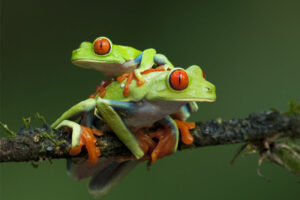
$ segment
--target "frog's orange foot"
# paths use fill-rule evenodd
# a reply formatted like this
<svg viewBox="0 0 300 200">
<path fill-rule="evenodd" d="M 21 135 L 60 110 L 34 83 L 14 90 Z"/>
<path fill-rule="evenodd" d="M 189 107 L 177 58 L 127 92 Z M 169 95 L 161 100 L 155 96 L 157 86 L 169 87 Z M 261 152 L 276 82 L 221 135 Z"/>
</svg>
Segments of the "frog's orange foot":
<svg viewBox="0 0 300 200">
<path fill-rule="evenodd" d="M 132 81 L 134 76 L 134 72 L 130 72 L 129 74 L 128 72 L 127 80 L 124 87 L 123 94 L 125 97 L 129 96 L 130 94 L 130 85 Z"/>
<path fill-rule="evenodd" d="M 143 151 L 144 153 L 144 157 L 140 159 L 141 161 L 148 160 L 150 159 L 149 152 L 152 152 L 156 145 L 156 142 L 146 133 L 142 130 L 139 130 L 139 131 L 135 133 L 135 135 L 138 141 L 140 147 Z"/>
<path fill-rule="evenodd" d="M 175 119 L 174 121 L 176 122 L 177 126 L 180 131 L 181 135 L 181 140 L 184 144 L 189 145 L 191 145 L 193 143 L 194 139 L 190 132 L 190 129 L 194 129 L 195 127 L 195 123 L 193 122 L 186 122 L 178 120 Z"/>
<path fill-rule="evenodd" d="M 161 66 L 159 66 L 155 68 L 150 67 L 150 68 L 145 70 L 140 73 L 142 74 L 147 74 L 153 72 L 165 71 L 166 70 L 162 64 Z M 139 87 L 143 85 L 145 85 L 143 84 L 147 81 L 145 79 L 141 79 L 136 76 L 135 74 L 135 72 L 133 77 L 137 82 L 137 86 Z"/>
<path fill-rule="evenodd" d="M 165 70 L 164 66 L 158 66 L 160 67 L 152 68 L 152 67 L 148 69 L 141 72 L 141 74 L 147 74 L 153 72 L 165 71 Z M 143 85 L 145 85 L 143 84 L 147 81 L 144 79 L 142 79 L 138 78 L 134 73 L 134 77 L 133 77 L 137 82 L 137 86 L 139 87 Z"/>
<path fill-rule="evenodd" d="M 175 149 L 176 143 L 176 138 L 174 134 L 172 133 L 172 129 L 166 128 L 164 129 L 159 129 L 155 132 L 149 134 L 151 138 L 155 138 L 158 139 L 158 142 L 151 154 L 151 158 L 153 163 L 156 162 L 157 159 L 160 159 L 164 157 L 173 153 Z"/>
<path fill-rule="evenodd" d="M 124 73 L 126 74 L 123 74 L 117 77 L 116 80 L 119 82 L 123 82 L 129 75 L 129 73 Z"/>
<path fill-rule="evenodd" d="M 152 67 L 143 71 L 143 72 L 140 73 L 142 74 L 146 74 L 154 72 L 165 71 L 166 70 L 162 64 L 161 66 L 155 67 L 157 68 L 152 68 Z"/>
<path fill-rule="evenodd" d="M 96 129 L 86 127 L 81 125 L 80 144 L 77 146 L 70 149 L 69 154 L 72 156 L 78 155 L 81 152 L 82 146 L 85 146 L 87 150 L 88 154 L 88 163 L 89 165 L 93 165 L 97 164 L 98 160 L 98 157 L 101 155 L 99 146 L 98 148 L 96 145 L 97 140 L 94 134 L 98 136 L 104 135 L 102 134 L 104 133 Z"/>
<path fill-rule="evenodd" d="M 112 83 L 111 79 L 110 81 L 102 81 L 96 88 L 96 92 L 89 96 L 91 97 L 88 98 L 94 98 L 98 95 L 102 98 L 105 96 L 106 92 L 105 86 L 106 87 L 111 83 Z"/>
<path fill-rule="evenodd" d="M 144 79 L 139 79 L 135 74 L 134 72 L 134 77 L 133 77 L 136 81 L 137 86 L 139 87 L 143 85 L 145 85 L 143 84 L 147 81 Z"/>
<path fill-rule="evenodd" d="M 136 82 L 137 86 L 142 86 L 145 82 L 145 80 L 141 80 L 136 77 L 134 72 L 130 72 L 128 73 L 120 75 L 122 76 L 117 77 L 117 81 L 120 82 L 122 82 L 127 78 L 124 88 L 123 93 L 124 96 L 126 97 L 130 95 L 130 85 L 133 79 L 135 79 L 137 83 Z"/>
<path fill-rule="evenodd" d="M 136 83 L 138 87 L 142 86 L 147 81 L 144 79 L 139 79 L 135 74 L 134 72 L 135 71 L 123 74 L 122 75 L 117 77 L 116 79 L 118 82 L 122 82 L 127 79 L 127 80 L 124 87 L 123 94 L 126 97 L 130 95 L 130 88 L 129 88 L 131 83 L 133 79 L 136 80 Z M 158 67 L 153 69 L 152 67 L 148 69 L 140 73 L 142 74 L 147 74 L 152 72 L 165 71 L 164 66 L 160 66 Z"/>
</svg>

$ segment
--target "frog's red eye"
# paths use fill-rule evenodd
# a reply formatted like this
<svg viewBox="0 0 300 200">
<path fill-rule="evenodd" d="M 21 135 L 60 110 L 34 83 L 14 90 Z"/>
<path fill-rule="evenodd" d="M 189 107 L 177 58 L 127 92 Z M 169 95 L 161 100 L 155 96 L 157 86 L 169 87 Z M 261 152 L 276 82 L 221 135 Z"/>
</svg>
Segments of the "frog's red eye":
<svg viewBox="0 0 300 200">
<path fill-rule="evenodd" d="M 94 43 L 94 49 L 95 53 L 100 54 L 98 55 L 103 55 L 109 53 L 111 48 L 111 44 L 110 41 L 105 38 L 101 38 L 97 39 Z"/>
<path fill-rule="evenodd" d="M 206 79 L 206 76 L 204 70 L 202 68 L 202 74 L 204 79 Z"/>
<path fill-rule="evenodd" d="M 171 87 L 175 90 L 182 90 L 186 88 L 188 86 L 189 80 L 187 73 L 183 70 L 182 69 L 178 69 L 173 71 L 172 71 L 169 77 L 169 83 Z"/>
</svg>

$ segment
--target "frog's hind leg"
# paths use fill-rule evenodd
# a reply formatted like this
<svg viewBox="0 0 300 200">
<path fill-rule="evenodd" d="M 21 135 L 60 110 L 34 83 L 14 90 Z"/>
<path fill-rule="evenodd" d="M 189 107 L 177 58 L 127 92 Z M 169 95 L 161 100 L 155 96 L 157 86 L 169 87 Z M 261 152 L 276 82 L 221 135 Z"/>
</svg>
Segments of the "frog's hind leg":
<svg viewBox="0 0 300 200">
<path fill-rule="evenodd" d="M 119 163 L 120 162 L 112 161 L 109 165 L 102 169 L 96 174 L 93 176 L 89 184 L 89 192 L 96 198 L 100 198 L 106 195 L 111 188 L 116 184 L 126 175 L 140 162 L 136 160 L 133 161 L 131 160 L 123 162 Z"/>
<path fill-rule="evenodd" d="M 165 128 L 163 129 L 158 129 L 156 132 L 150 133 L 150 136 L 158 139 L 158 143 L 154 149 L 151 154 L 152 162 L 155 162 L 156 160 L 173 153 L 176 152 L 178 145 L 179 137 L 179 133 L 176 122 L 169 116 L 167 116 L 158 122 Z"/>
<path fill-rule="evenodd" d="M 102 197 L 108 193 L 112 188 L 115 185 L 135 167 L 140 162 L 136 160 L 130 160 L 121 162 L 117 161 L 113 158 L 100 157 L 96 165 L 91 166 L 84 162 L 77 161 L 76 163 L 69 162 L 69 169 L 68 174 L 75 179 L 80 181 L 85 179 L 91 177 L 88 188 L 90 193 L 97 199 Z"/>
<path fill-rule="evenodd" d="M 96 92 L 89 96 L 89 98 L 95 98 L 98 94 L 102 99 L 106 94 L 106 90 L 105 88 L 114 81 L 110 80 L 107 80 L 109 81 L 102 81 L 96 88 Z"/>
<path fill-rule="evenodd" d="M 168 59 L 165 55 L 161 54 L 155 54 L 154 59 L 155 64 L 159 65 L 157 66 L 163 65 L 164 67 L 164 69 L 173 69 L 174 67 L 173 65 Z"/>
<path fill-rule="evenodd" d="M 152 67 L 154 63 L 154 57 L 156 53 L 156 50 L 151 48 L 145 50 L 136 58 L 136 62 L 140 62 L 140 64 L 139 68 L 134 70 L 134 74 L 138 82 L 140 87 L 141 86 L 145 83 L 145 80 L 142 75 L 141 72 L 147 69 Z"/>
<path fill-rule="evenodd" d="M 96 142 L 96 139 L 94 135 L 102 135 L 103 133 L 98 130 L 92 128 L 86 127 L 92 125 L 93 116 L 91 112 L 95 108 L 96 104 L 96 99 L 88 99 L 81 102 L 72 107 L 64 113 L 50 126 L 56 129 L 63 128 L 68 127 L 66 128 L 72 129 L 72 148 L 70 151 L 70 155 L 76 155 L 81 152 L 81 148 L 85 145 L 88 151 L 89 156 L 88 163 L 91 165 L 97 163 L 98 158 L 100 155 L 100 149 L 95 146 Z M 81 125 L 73 121 L 67 119 L 75 119 L 81 115 Z M 85 126 L 82 125 L 83 123 Z"/>
</svg>

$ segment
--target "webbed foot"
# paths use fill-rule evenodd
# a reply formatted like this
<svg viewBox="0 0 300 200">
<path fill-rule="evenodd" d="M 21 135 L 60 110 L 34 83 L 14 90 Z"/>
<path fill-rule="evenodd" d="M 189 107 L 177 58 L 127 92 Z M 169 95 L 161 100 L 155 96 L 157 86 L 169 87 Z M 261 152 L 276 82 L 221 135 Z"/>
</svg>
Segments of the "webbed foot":
<svg viewBox="0 0 300 200">
<path fill-rule="evenodd" d="M 175 119 L 174 121 L 176 122 L 177 126 L 180 131 L 181 135 L 181 140 L 184 144 L 189 145 L 191 145 L 193 143 L 194 139 L 191 133 L 190 134 L 190 129 L 194 129 L 195 127 L 195 123 L 193 122 L 188 122 L 177 120 Z"/>
<path fill-rule="evenodd" d="M 133 79 L 135 79 L 137 82 L 137 86 L 142 86 L 145 82 L 145 80 L 144 79 L 140 79 L 136 77 L 135 72 L 130 72 L 128 73 L 120 75 L 122 76 L 117 77 L 117 80 L 118 82 L 122 82 L 127 78 L 124 88 L 123 93 L 124 96 L 126 97 L 130 95 L 130 85 Z"/>
<path fill-rule="evenodd" d="M 141 130 L 136 133 L 135 134 L 136 137 L 138 141 L 140 147 L 143 151 L 144 152 L 144 156 L 140 159 L 143 160 L 150 160 L 151 158 L 148 153 L 148 152 L 152 152 L 156 145 L 156 143 L 148 134 Z"/>
<path fill-rule="evenodd" d="M 89 96 L 91 97 L 88 98 L 94 98 L 98 95 L 102 98 L 104 97 L 106 93 L 106 89 L 105 89 L 109 84 L 113 82 L 114 81 L 110 80 L 108 81 L 102 81 L 96 88 L 96 92 Z"/>
<path fill-rule="evenodd" d="M 143 131 L 138 131 L 140 132 L 136 133 L 136 138 L 138 139 L 140 147 L 144 151 L 144 155 L 148 155 L 148 160 L 150 160 L 154 163 L 158 159 L 160 159 L 177 151 L 179 132 L 176 123 L 170 116 L 167 116 L 158 122 L 162 125 L 162 128 L 157 129 L 156 131 L 148 133 L 143 133 Z M 146 156 L 144 156 L 143 160 L 146 160 Z"/>
<path fill-rule="evenodd" d="M 98 157 L 101 155 L 99 147 L 96 147 L 96 144 L 97 140 L 94 134 L 99 136 L 103 135 L 103 132 L 99 131 L 99 130 L 86 127 L 81 125 L 81 131 L 79 145 L 71 148 L 71 149 L 69 152 L 70 155 L 73 156 L 77 155 L 81 152 L 82 146 L 85 146 L 88 152 L 88 163 L 89 165 L 93 165 L 97 164 L 98 160 Z"/>
<path fill-rule="evenodd" d="M 135 71 L 123 74 L 115 79 L 119 82 L 123 82 L 127 77 L 127 80 L 124 87 L 123 94 L 126 97 L 130 95 L 130 88 L 129 88 L 132 81 L 132 80 L 136 80 L 136 83 L 138 87 L 142 86 L 147 81 L 143 78 L 142 74 L 147 74 L 153 72 L 164 71 L 166 70 L 165 66 L 161 65 L 163 66 L 155 67 L 157 68 L 152 68 L 152 67 L 148 69 L 143 71 L 140 74 L 137 70 L 139 69 L 136 69 Z"/>
<path fill-rule="evenodd" d="M 152 68 L 152 67 L 143 71 L 143 72 L 140 73 L 142 74 L 146 74 L 154 72 L 165 71 L 166 69 L 167 68 L 163 65 L 159 66 L 155 68 Z"/>
<path fill-rule="evenodd" d="M 171 129 L 165 129 L 161 128 L 154 132 L 148 133 L 146 133 L 140 130 L 135 135 L 138 141 L 140 146 L 144 153 L 144 157 L 141 158 L 142 162 L 144 160 L 151 160 L 154 164 L 158 158 L 159 159 L 160 159 L 174 152 L 174 147 L 176 144 L 176 139 L 173 134 Z M 154 141 L 153 138 L 157 138 L 158 142 Z"/>
<path fill-rule="evenodd" d="M 65 120 L 59 124 L 56 128 L 67 127 L 72 129 L 72 147 L 68 153 L 72 156 L 78 155 L 81 151 L 82 147 L 85 146 L 87 150 L 88 154 L 88 163 L 89 165 L 93 165 L 97 164 L 98 160 L 98 158 L 101 154 L 100 152 L 100 148 L 96 146 L 97 139 L 94 135 L 100 136 L 104 133 L 100 131 L 99 130 L 87 127 L 68 120 Z"/>
<path fill-rule="evenodd" d="M 151 158 L 153 163 L 155 163 L 157 159 L 160 159 L 164 157 L 173 153 L 176 149 L 177 142 L 176 138 L 172 132 L 172 129 L 168 128 L 164 128 L 166 129 L 159 129 L 155 132 L 153 132 L 149 134 L 151 138 L 155 138 L 158 139 L 158 143 L 157 144 L 151 153 Z"/>
</svg>

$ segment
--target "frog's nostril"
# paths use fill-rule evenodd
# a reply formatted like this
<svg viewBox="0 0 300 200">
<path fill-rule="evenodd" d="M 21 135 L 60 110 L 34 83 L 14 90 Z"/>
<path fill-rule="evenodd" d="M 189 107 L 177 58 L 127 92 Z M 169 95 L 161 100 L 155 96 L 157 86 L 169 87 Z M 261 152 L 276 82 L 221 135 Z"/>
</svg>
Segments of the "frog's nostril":
<svg viewBox="0 0 300 200">
<path fill-rule="evenodd" d="M 206 87 L 206 92 L 211 93 L 212 92 L 212 88 L 210 87 Z"/>
</svg>

